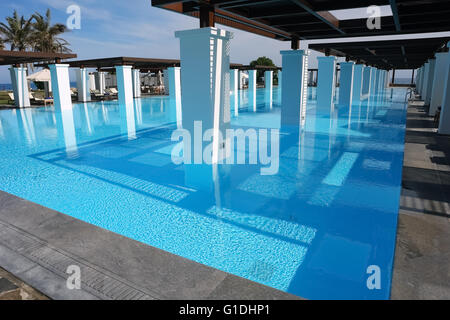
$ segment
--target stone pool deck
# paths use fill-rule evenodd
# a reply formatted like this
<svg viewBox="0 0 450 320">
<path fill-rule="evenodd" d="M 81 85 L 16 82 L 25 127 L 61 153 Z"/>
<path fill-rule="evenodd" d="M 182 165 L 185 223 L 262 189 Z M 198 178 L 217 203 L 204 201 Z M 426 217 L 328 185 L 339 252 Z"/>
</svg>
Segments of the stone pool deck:
<svg viewBox="0 0 450 320">
<path fill-rule="evenodd" d="M 234 299 L 299 299 L 297 297 L 251 281 L 212 268 L 130 239 L 28 201 L 0 191 L 0 266 L 21 280 L 53 299 Z M 66 283 L 68 277 L 67 268 L 72 265 L 79 266 L 81 271 L 81 290 L 68 289 Z"/>
<path fill-rule="evenodd" d="M 411 105 L 408 109 L 401 197 L 400 203 L 396 250 L 391 295 L 391 299 L 450 299 L 450 163 L 450 137 L 438 135 L 435 128 L 433 117 L 429 117 L 423 107 Z"/>
</svg>

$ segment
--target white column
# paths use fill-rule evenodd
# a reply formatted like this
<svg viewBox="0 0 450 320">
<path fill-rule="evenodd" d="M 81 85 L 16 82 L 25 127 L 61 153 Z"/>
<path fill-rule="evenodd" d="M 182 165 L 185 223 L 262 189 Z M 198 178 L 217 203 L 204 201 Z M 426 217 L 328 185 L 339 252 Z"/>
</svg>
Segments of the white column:
<svg viewBox="0 0 450 320">
<path fill-rule="evenodd" d="M 239 70 L 237 69 L 231 69 L 230 72 L 230 89 L 231 93 L 237 93 L 237 92 L 239 88 Z"/>
<path fill-rule="evenodd" d="M 99 71 L 94 73 L 96 85 L 98 88 L 100 94 L 104 94 L 106 86 L 105 85 L 105 72 L 104 72 Z"/>
<path fill-rule="evenodd" d="M 255 70 L 249 70 L 248 73 L 249 73 L 248 88 L 248 97 L 249 111 L 256 111 L 256 96 L 257 76 L 257 71 Z"/>
<path fill-rule="evenodd" d="M 353 86 L 352 99 L 353 103 L 359 103 L 361 100 L 362 91 L 363 73 L 363 65 L 361 64 L 355 64 L 354 69 L 353 82 Z"/>
<path fill-rule="evenodd" d="M 168 80 L 170 91 L 169 95 L 170 99 L 170 105 L 173 110 L 174 107 L 176 115 L 177 127 L 180 128 L 182 127 L 182 118 L 181 95 L 181 77 L 180 79 L 181 72 L 180 67 L 171 67 L 167 69 Z"/>
<path fill-rule="evenodd" d="M 77 83 L 78 99 L 79 102 L 86 102 L 91 101 L 91 96 L 90 92 L 89 79 L 90 79 L 88 71 L 86 68 L 80 68 L 76 70 L 76 79 Z"/>
<path fill-rule="evenodd" d="M 428 83 L 426 92 L 425 93 L 425 98 L 424 100 L 426 105 L 430 105 L 431 103 L 431 99 L 434 86 L 434 82 L 433 84 L 435 70 L 436 60 L 437 59 L 433 58 L 429 60 L 429 68 L 427 80 Z"/>
<path fill-rule="evenodd" d="M 95 75 L 92 73 L 88 73 L 88 81 L 89 89 L 94 91 L 95 89 L 96 91 L 96 88 Z"/>
<path fill-rule="evenodd" d="M 202 28 L 175 32 L 175 36 L 180 39 L 181 75 L 182 96 L 181 97 L 183 129 L 187 130 L 191 135 L 191 159 L 194 166 L 185 165 L 186 183 L 194 187 L 211 187 L 213 168 L 209 165 L 204 163 L 202 158 L 204 146 L 211 145 L 211 164 L 218 164 L 228 145 L 228 141 L 221 141 L 221 136 L 225 137 L 225 130 L 230 127 L 230 100 L 229 75 L 230 66 L 229 47 L 232 33 L 213 27 Z M 212 142 L 201 141 L 198 131 L 204 132 L 211 128 L 213 133 Z M 184 150 L 184 154 L 187 154 L 188 150 Z"/>
<path fill-rule="evenodd" d="M 180 76 L 181 72 L 180 67 L 171 67 L 167 69 L 168 79 L 168 83 L 170 90 L 170 94 L 168 94 L 172 97 L 177 97 L 181 98 L 181 80 Z"/>
<path fill-rule="evenodd" d="M 168 69 L 164 69 L 166 70 L 163 70 L 164 80 L 164 89 L 165 87 L 164 91 L 166 95 L 168 95 L 170 94 L 169 79 L 169 73 Z"/>
<path fill-rule="evenodd" d="M 293 128 L 294 130 L 301 125 L 303 112 L 306 108 L 307 97 L 305 94 L 305 62 L 307 55 L 304 50 L 288 50 L 286 51 L 281 51 L 282 59 L 283 76 L 282 77 L 282 92 L 281 115 L 281 125 L 283 129 Z"/>
<path fill-rule="evenodd" d="M 440 134 L 450 135 L 450 52 L 447 52 L 447 57 L 446 62 L 444 66 L 444 74 L 445 74 L 444 78 L 443 95 L 441 105 L 441 110 L 439 127 L 438 132 Z M 450 42 L 448 42 L 446 46 L 450 48 Z"/>
<path fill-rule="evenodd" d="M 268 109 L 272 109 L 273 103 L 273 71 L 265 71 L 264 77 L 265 83 L 265 98 L 266 108 Z"/>
<path fill-rule="evenodd" d="M 117 86 L 118 88 L 119 104 L 123 105 L 128 104 L 133 102 L 132 67 L 133 66 L 121 65 L 116 67 Z"/>
<path fill-rule="evenodd" d="M 278 70 L 278 75 L 277 73 L 278 79 L 278 101 L 281 106 L 282 96 L 282 70 Z"/>
<path fill-rule="evenodd" d="M 429 69 L 429 62 L 428 62 L 424 64 L 423 80 L 422 78 L 421 90 L 420 92 L 422 100 L 426 101 L 425 100 L 425 98 L 427 90 L 428 85 Z"/>
<path fill-rule="evenodd" d="M 370 91 L 371 73 L 371 68 L 369 67 L 364 67 L 363 70 L 363 77 L 362 94 L 365 96 L 370 95 Z"/>
<path fill-rule="evenodd" d="M 30 107 L 30 102 L 28 88 L 28 83 L 26 77 L 26 72 L 27 68 L 19 67 L 9 67 L 10 72 L 12 87 L 13 87 L 14 99 L 15 106 L 20 108 L 25 107 Z"/>
<path fill-rule="evenodd" d="M 432 93 L 430 106 L 429 111 L 429 116 L 434 116 L 438 107 L 441 106 L 444 91 L 445 75 L 446 68 L 445 68 L 448 63 L 448 52 L 440 52 L 435 54 L 436 58 L 436 63 L 433 84 L 433 89 Z"/>
<path fill-rule="evenodd" d="M 354 62 L 340 62 L 340 78 L 339 101 L 339 105 L 346 106 L 351 106 L 352 102 L 353 90 L 353 78 Z"/>
<path fill-rule="evenodd" d="M 133 97 L 136 98 L 141 97 L 141 93 L 140 76 L 140 70 L 138 69 L 132 69 L 132 77 L 133 93 Z"/>
<path fill-rule="evenodd" d="M 69 64 L 51 64 L 49 66 L 51 74 L 52 89 L 54 100 L 54 104 L 55 108 L 60 110 L 67 109 L 72 109 L 72 104 L 70 87 L 69 72 Z"/>
<path fill-rule="evenodd" d="M 336 72 L 335 74 L 336 66 L 336 57 L 332 56 L 328 56 L 326 57 L 318 57 L 318 68 L 317 91 L 317 107 L 322 109 L 330 110 L 332 105 L 335 91 L 335 87 L 336 79 L 335 81 Z"/>
</svg>

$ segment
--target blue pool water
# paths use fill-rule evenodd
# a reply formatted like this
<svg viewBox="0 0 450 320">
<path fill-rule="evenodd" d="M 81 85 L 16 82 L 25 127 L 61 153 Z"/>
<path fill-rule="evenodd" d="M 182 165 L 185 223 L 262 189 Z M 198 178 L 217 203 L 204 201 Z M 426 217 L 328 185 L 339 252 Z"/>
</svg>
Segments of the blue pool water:
<svg viewBox="0 0 450 320">
<path fill-rule="evenodd" d="M 404 103 L 405 90 L 386 91 L 350 108 L 341 106 L 326 110 L 316 107 L 315 89 L 310 88 L 305 120 L 301 127 L 280 134 L 280 161 L 278 174 L 262 176 L 258 165 L 222 165 L 209 188 L 195 188 L 186 178 L 186 167 L 172 163 L 170 153 L 175 143 L 169 139 L 176 126 L 175 102 L 166 96 L 137 99 L 131 109 L 120 108 L 116 101 L 73 105 L 73 111 L 56 112 L 53 108 L 0 110 L 0 189 L 98 226 L 170 252 L 251 280 L 310 299 L 385 299 L 389 297 L 394 253 L 402 169 L 406 107 Z M 232 116 L 232 126 L 246 128 L 280 128 L 279 91 L 274 89 L 272 108 L 268 103 L 264 90 L 257 90 L 257 112 L 247 111 L 248 98 L 246 91 L 239 94 L 239 115 Z M 377 265 L 381 272 L 381 289 L 369 290 L 367 286 L 367 267 Z M 199 181 L 209 177 L 198 176 Z"/>
</svg>

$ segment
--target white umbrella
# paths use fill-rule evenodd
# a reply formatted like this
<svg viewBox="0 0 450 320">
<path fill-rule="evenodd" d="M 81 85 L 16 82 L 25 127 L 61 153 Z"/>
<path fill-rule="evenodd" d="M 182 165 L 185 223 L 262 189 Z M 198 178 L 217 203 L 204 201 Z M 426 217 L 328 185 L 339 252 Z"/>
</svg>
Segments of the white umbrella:
<svg viewBox="0 0 450 320">
<path fill-rule="evenodd" d="M 27 80 L 38 82 L 49 82 L 51 81 L 51 77 L 50 72 L 48 69 L 44 69 L 42 70 L 37 72 L 28 76 L 27 75 Z"/>
<path fill-rule="evenodd" d="M 48 97 L 50 96 L 51 87 L 50 85 L 51 81 L 51 77 L 50 70 L 48 69 L 42 69 L 42 70 L 28 76 L 27 75 L 27 80 L 37 82 L 44 82 L 44 86 L 45 96 Z"/>
</svg>

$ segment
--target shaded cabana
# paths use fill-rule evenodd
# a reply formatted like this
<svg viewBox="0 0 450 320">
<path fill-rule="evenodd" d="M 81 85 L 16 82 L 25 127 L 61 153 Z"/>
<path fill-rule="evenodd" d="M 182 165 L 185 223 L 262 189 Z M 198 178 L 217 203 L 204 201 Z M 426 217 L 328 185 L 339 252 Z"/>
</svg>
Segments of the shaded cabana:
<svg viewBox="0 0 450 320">
<path fill-rule="evenodd" d="M 18 51 L 12 51 L 0 50 L 0 65 L 11 65 L 10 71 L 11 79 L 14 95 L 14 102 L 17 107 L 30 107 L 30 102 L 27 79 L 27 71 L 26 64 L 42 63 L 45 62 L 55 65 L 61 65 L 61 61 L 66 59 L 77 58 L 76 54 L 53 53 Z M 52 86 L 56 86 L 57 76 L 52 81 Z"/>
<path fill-rule="evenodd" d="M 170 87 L 176 88 L 171 92 L 176 92 L 180 82 L 180 60 L 176 59 L 144 58 L 140 57 L 110 57 L 103 58 L 69 61 L 68 63 L 71 68 L 78 68 L 77 73 L 78 100 L 81 102 L 90 101 L 89 78 L 88 68 L 93 68 L 97 70 L 94 74 L 95 82 L 99 89 L 99 93 L 102 94 L 105 88 L 105 72 L 116 74 L 117 86 L 119 93 L 119 101 L 122 103 L 130 103 L 132 99 L 141 96 L 140 73 L 164 73 L 164 86 L 166 93 L 170 94 Z M 235 67 L 242 66 L 239 64 L 230 64 Z"/>
</svg>

